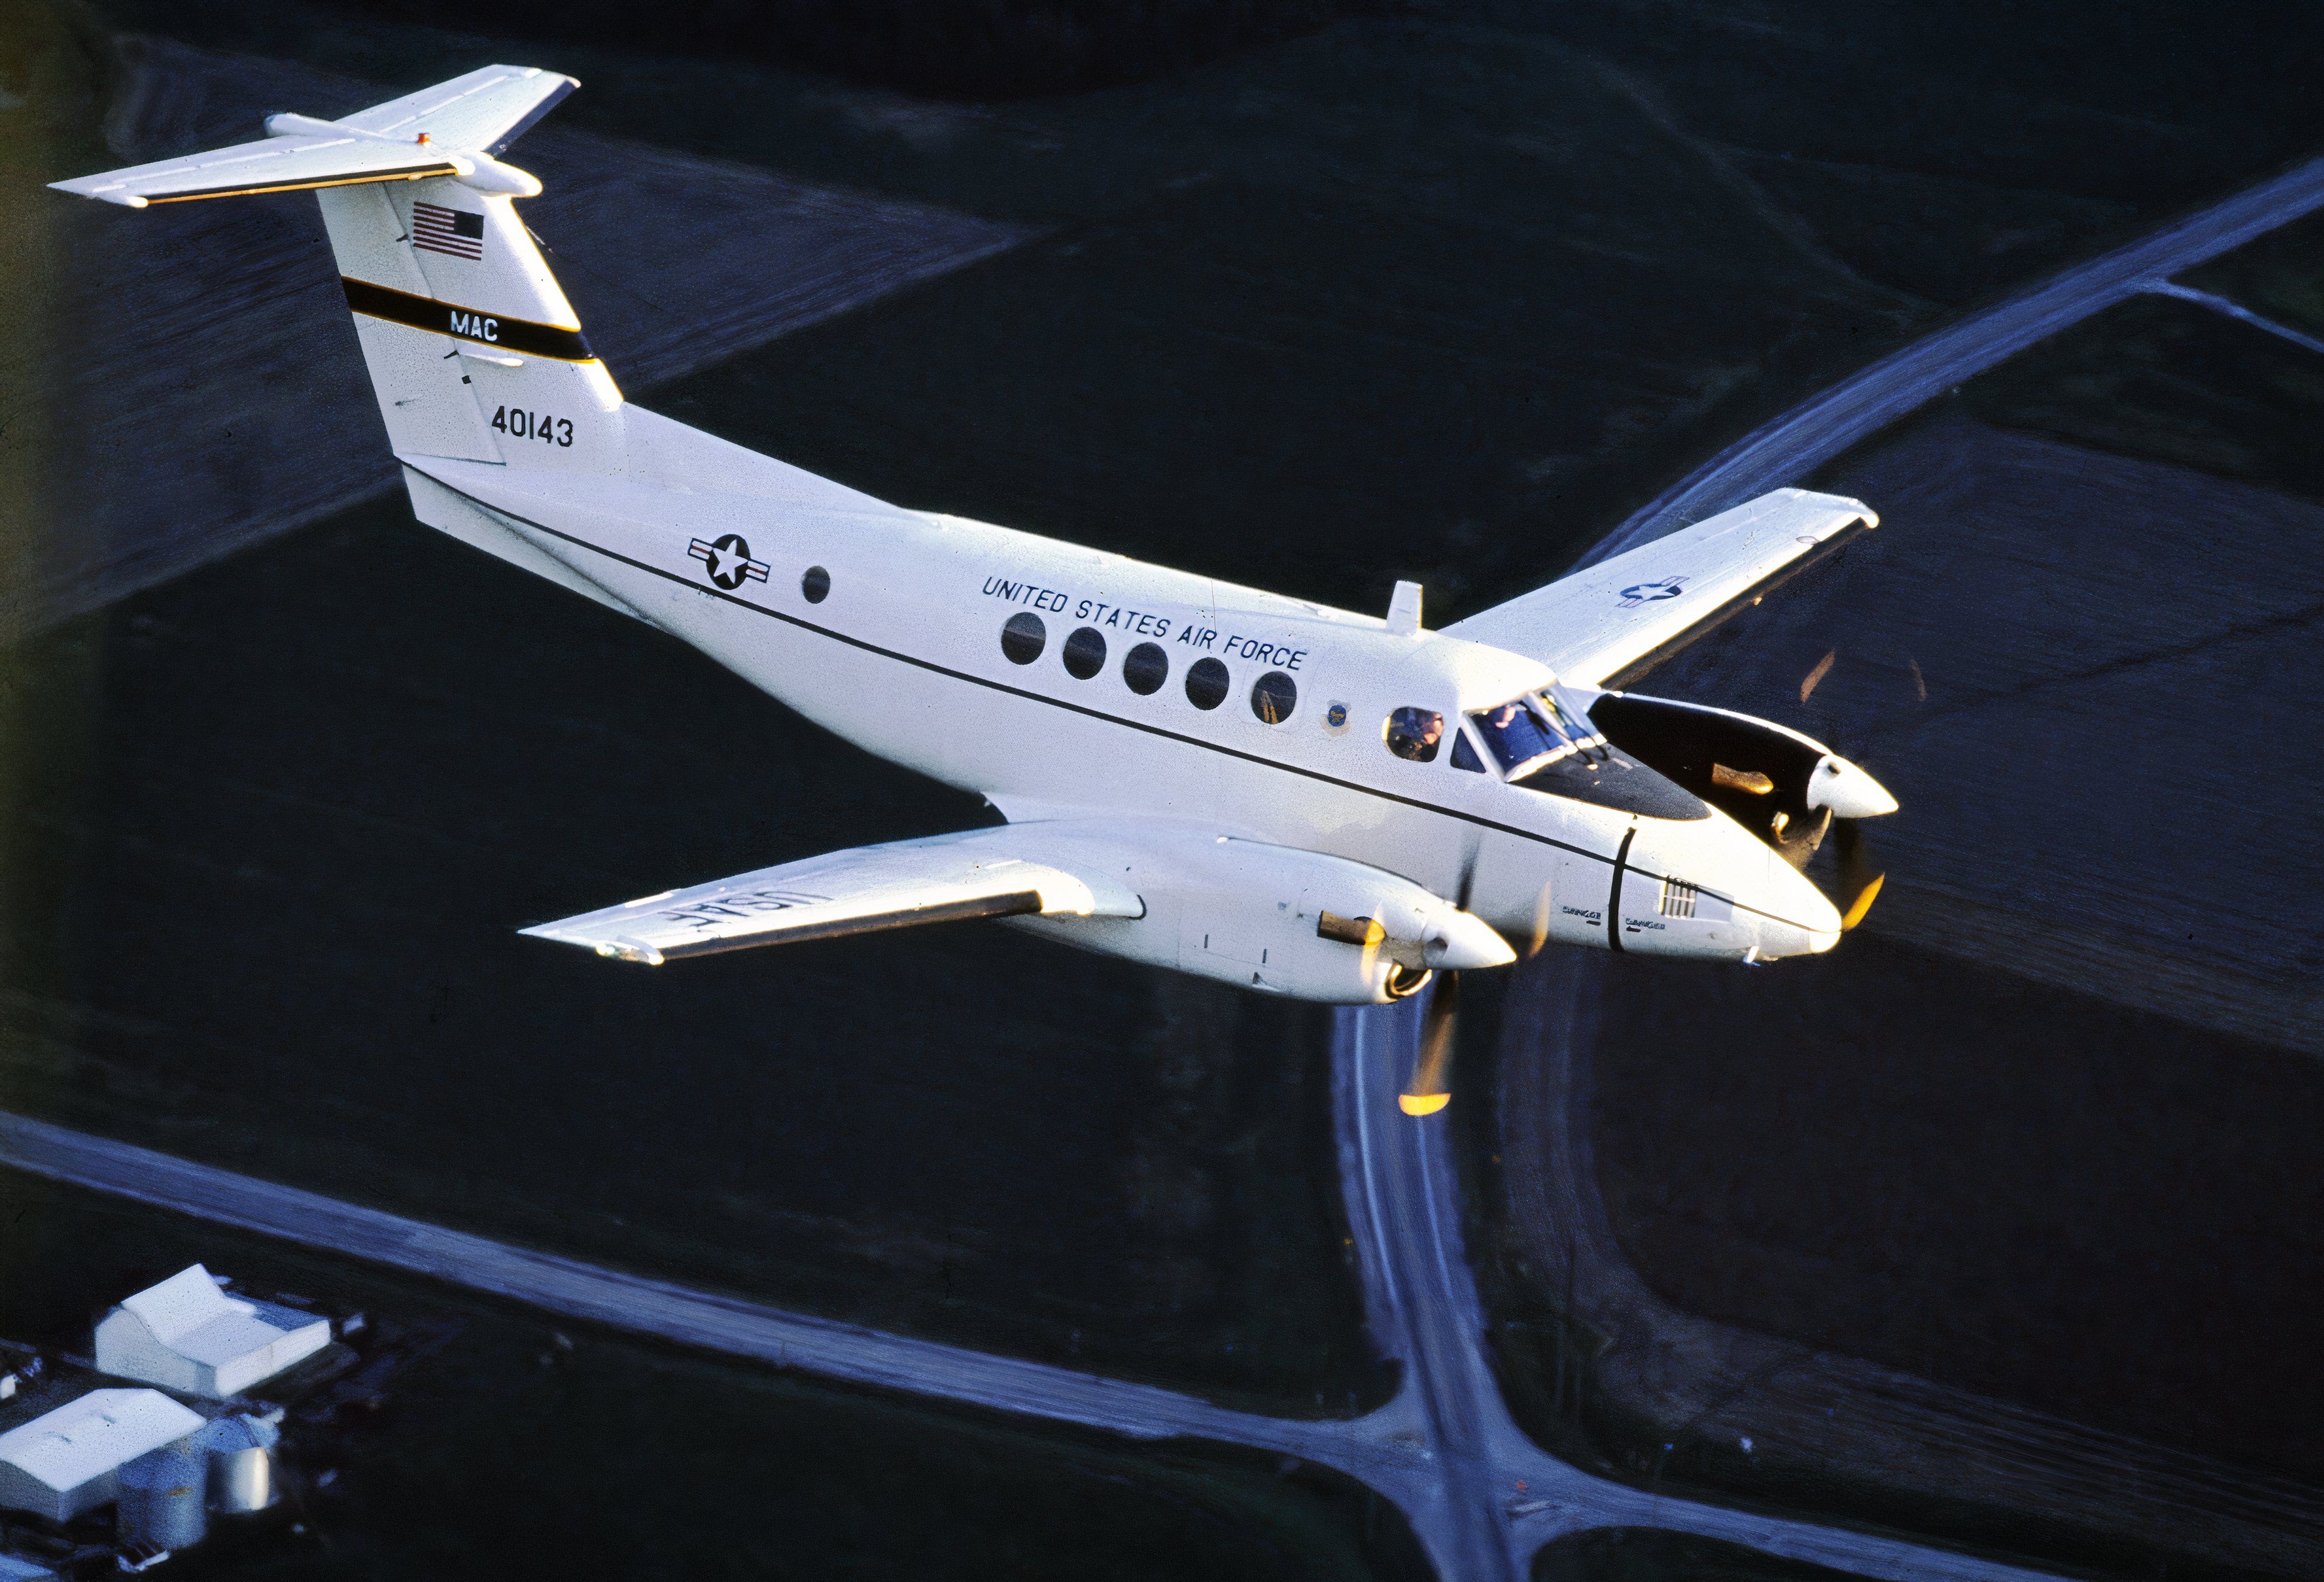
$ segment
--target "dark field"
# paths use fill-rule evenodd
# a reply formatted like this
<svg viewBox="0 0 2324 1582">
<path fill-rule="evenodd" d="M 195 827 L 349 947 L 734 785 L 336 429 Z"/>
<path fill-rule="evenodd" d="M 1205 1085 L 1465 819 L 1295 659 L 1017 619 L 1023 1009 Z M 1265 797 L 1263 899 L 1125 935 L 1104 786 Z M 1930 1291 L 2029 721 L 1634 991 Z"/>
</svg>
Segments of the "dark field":
<svg viewBox="0 0 2324 1582">
<path fill-rule="evenodd" d="M 1884 527 L 1856 551 L 1647 678 L 1639 690 L 1714 702 L 1795 724 L 1854 755 L 1898 792 L 1904 812 L 1869 832 L 1890 881 L 1865 928 L 1830 957 L 1745 974 L 1595 960 L 1576 976 L 1594 1187 L 1618 1258 L 1672 1311 L 1717 1324 L 1667 1341 L 1666 1377 L 1717 1333 L 1768 1364 L 1679 1421 L 1644 1414 L 1633 1384 L 1592 1395 L 1604 1313 L 1576 1305 L 1556 1228 L 1507 1220 L 1506 1172 L 1556 1143 L 1480 1125 L 1469 1133 L 1508 1372 L 1542 1431 L 1639 1475 L 1914 1523 L 2114 1568 L 2155 1555 L 2228 1575 L 2303 1575 L 2313 1562 L 2319 1491 L 2312 1295 L 2324 1283 L 2313 1140 L 2324 1116 L 2315 878 L 2324 860 L 2306 789 L 2324 781 L 2324 753 L 2301 702 L 2316 691 L 2319 509 L 2298 435 L 2324 418 L 2313 354 L 2189 303 L 2148 298 L 2034 350 L 1828 469 L 1820 483 L 1877 503 Z M 2134 1536 L 2161 1503 L 2125 1496 L 2122 1525 L 1973 1492 L 2002 1449 L 1927 1444 L 1910 1466 L 1871 1436 L 1880 1400 L 1830 1382 L 1831 1425 L 1805 1431 L 1784 1417 L 1825 1358 L 1858 1359 L 1958 1392 L 1953 1410 L 1994 1423 L 2022 1409 L 2116 1439 L 2116 1458 L 2209 1485 L 2204 1502 L 2247 1524 L 2231 1541 L 2191 1511 L 2172 1541 Z M 2277 240 L 2260 264 L 2281 284 L 2303 268 Z M 1808 698 L 1801 681 L 1827 652 L 1835 662 Z M 1950 1484 L 1949 1503 L 1897 1494 Z"/>
<path fill-rule="evenodd" d="M 1532 1582 L 1838 1582 L 1849 1574 L 1812 1565 L 1784 1559 L 1722 1541 L 1648 1529 L 1598 1529 L 1551 1542 L 1536 1554 L 1531 1570 Z"/>
<path fill-rule="evenodd" d="M 863 759 L 654 634 L 413 528 L 400 498 L 355 510 L 13 649 L 0 673 L 6 882 L 0 895 L 0 1105 L 410 1213 L 828 1313 L 1298 1412 L 1347 1412 L 1386 1393 L 1349 1277 L 1326 1114 L 1325 1019 L 973 928 L 630 971 L 512 935 L 516 925 L 752 865 L 978 822 L 975 805 Z M 293 5 L 108 3 L 119 23 L 406 86 L 511 58 L 583 77 L 563 123 L 1047 229 L 1017 252 L 696 373 L 647 404 L 877 492 L 1366 610 L 1419 576 L 1434 625 L 1538 584 L 1724 442 L 1939 322 L 2324 143 L 2309 28 L 2133 8 L 2054 35 L 2010 16 L 1595 5 L 1369 15 L 1132 87 L 999 103 L 927 101 L 750 61 L 454 34 Z M 1904 798 L 1873 922 L 1832 960 L 1713 980 L 1614 963 L 1588 1130 L 1618 1246 L 1657 1299 L 1737 1329 L 1849 1355 L 2219 1462 L 2232 1477 L 2312 1479 L 2316 1172 L 2315 820 L 2302 797 L 2246 795 L 2324 780 L 2297 697 L 2313 694 L 2313 366 L 2251 328 L 2154 301 L 2036 351 L 1824 478 L 1883 511 L 1882 533 L 1645 685 L 1792 721 L 1858 755 Z M 810 1571 L 1160 1574 L 1362 1566 L 1355 1498 L 1227 1458 L 1183 1461 L 833 1393 L 605 1342 L 546 1371 L 523 1319 L 482 1311 L 459 1389 L 382 1439 L 416 1468 L 354 1480 L 346 1543 L 383 1570 L 441 1558 L 409 1514 L 509 1465 L 542 1556 L 574 1555 L 632 1475 L 715 1532 L 671 1572 L 774 1565 L 732 1522 L 768 1496 L 706 1479 L 654 1404 L 677 1389 L 754 1466 L 764 1422 L 819 1450 L 796 1471 Z M 1637 1475 L 1950 1533 L 1993 1531 L 1994 1513 L 1885 1489 L 1843 1438 L 1772 1481 L 1725 1455 L 1657 1456 L 1701 1421 L 1583 1415 L 1589 1348 L 1557 1283 L 1526 1284 L 1524 1228 L 1494 1222 L 1491 1108 L 1475 1103 L 1474 1166 L 1494 1309 L 1554 1335 L 1546 1369 L 1504 1352 L 1520 1412 L 1561 1449 Z M 1542 1576 L 1776 1578 L 1766 1562 L 1631 1533 L 1548 1551 Z M 2301 253 L 2273 242 L 2213 267 L 2259 307 L 2317 330 Z M 71 1291 L 124 1290 L 80 1206 L 26 1198 Z M 2051 1550 L 2140 1575 L 2206 1561 L 2081 1531 Z M 581 315 L 653 288 L 558 257 Z M 93 157 L 100 95 L 57 157 Z M 1840 658 L 1810 705 L 1797 683 L 1831 649 Z"/>
<path fill-rule="evenodd" d="M 2316 441 L 2319 418 L 2324 418 L 2324 354 L 2189 301 L 2144 296 L 2109 310 L 2015 360 L 1963 391 L 1963 407 L 1985 422 L 2298 494 L 2324 501 L 2324 456 Z M 2324 280 L 2324 237 L 2311 237 L 2316 279 Z"/>
<path fill-rule="evenodd" d="M 1379 608 L 1397 576 L 1425 579 L 1440 622 L 1540 583 L 1665 483 L 1728 439 L 1960 308 L 2274 166 L 2324 122 L 2302 97 L 2190 92 L 2170 73 L 2126 81 L 2135 115 L 2061 69 L 2046 91 L 1971 30 L 1883 32 L 1805 5 L 1770 19 L 1699 9 L 1676 28 L 1616 6 L 1357 18 L 1151 83 L 991 105 L 921 101 L 752 63 L 537 43 L 586 82 L 559 122 L 1053 230 L 1047 242 L 756 354 L 659 401 L 675 414 L 889 497 L 1060 535 L 1351 608 Z M 183 12 L 115 0 L 110 14 L 217 48 L 286 55 L 383 82 L 423 82 L 516 44 L 362 20 L 355 13 L 236 3 Z M 604 295 L 651 292 L 564 253 L 559 265 L 586 320 Z M 1910 120 L 1886 110 L 1910 78 Z"/>
<path fill-rule="evenodd" d="M 1905 1371 L 2132 1436 L 2322 1484 L 2324 1453 L 2314 1432 L 2324 1388 L 2298 1361 L 2314 1353 L 2313 1294 L 2324 1285 L 2324 1186 L 2313 1166 L 2314 1125 L 2324 1113 L 2324 1071 L 2310 1054 L 2281 1051 L 1874 937 L 1832 956 L 1748 979 L 1621 961 L 1605 977 L 1598 1056 L 1600 1173 L 1609 1210 L 1638 1266 L 1690 1311 L 1866 1356 Z"/>
<path fill-rule="evenodd" d="M 449 1345 L 409 1365 L 388 1386 L 386 1409 L 337 1432 L 338 1455 L 293 1425 L 286 1439 L 286 1504 L 253 1532 L 221 1521 L 209 1545 L 170 1564 L 172 1576 L 279 1578 L 591 1577 L 770 1577 L 1422 1578 L 1428 1572 L 1395 1509 L 1333 1475 L 1217 1448 L 1141 1447 L 814 1384 L 577 1329 L 561 1335 L 529 1315 L 223 1230 L 0 1173 L 0 1267 L 42 1270 L 43 1279 L 0 1281 L 0 1335 L 86 1347 L 88 1324 L 114 1299 L 199 1258 L 253 1289 L 290 1291 L 392 1325 L 455 1327 Z"/>
<path fill-rule="evenodd" d="M 622 970 L 512 932 L 538 919 L 794 855 L 982 822 L 973 801 L 876 767 L 662 637 L 412 526 L 385 503 L 211 567 L 21 648 L 6 679 L 11 713 L 45 750 L 20 759 L 0 1104 L 361 1201 L 821 1312 L 1307 1412 L 1345 1410 L 1380 1389 L 1345 1269 L 1327 1129 L 1323 1016 L 1074 954 L 990 927 L 719 959 L 679 973 Z"/>
</svg>

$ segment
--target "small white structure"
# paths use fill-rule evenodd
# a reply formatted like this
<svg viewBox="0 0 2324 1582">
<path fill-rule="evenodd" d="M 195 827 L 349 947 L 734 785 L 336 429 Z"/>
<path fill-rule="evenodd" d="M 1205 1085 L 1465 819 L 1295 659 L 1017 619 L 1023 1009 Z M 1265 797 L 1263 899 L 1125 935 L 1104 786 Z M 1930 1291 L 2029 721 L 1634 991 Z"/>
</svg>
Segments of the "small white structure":
<svg viewBox="0 0 2324 1582">
<path fill-rule="evenodd" d="M 205 1419 L 156 1390 L 137 1388 L 97 1389 L 0 1435 L 0 1508 L 30 1512 L 60 1522 L 116 1499 L 118 1469 L 124 1464 L 201 1430 Z"/>
<path fill-rule="evenodd" d="M 101 1320 L 96 1330 L 96 1364 L 106 1375 L 142 1380 L 192 1394 L 220 1399 L 235 1396 L 327 1346 L 330 1338 L 329 1320 L 295 1309 L 229 1296 L 198 1263 L 152 1288 L 127 1298 Z"/>
</svg>

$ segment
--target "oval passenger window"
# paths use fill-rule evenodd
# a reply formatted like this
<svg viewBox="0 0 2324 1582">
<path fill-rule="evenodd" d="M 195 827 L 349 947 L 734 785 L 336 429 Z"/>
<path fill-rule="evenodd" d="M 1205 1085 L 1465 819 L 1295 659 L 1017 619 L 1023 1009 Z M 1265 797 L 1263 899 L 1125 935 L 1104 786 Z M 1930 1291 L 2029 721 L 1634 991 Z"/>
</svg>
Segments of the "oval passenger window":
<svg viewBox="0 0 2324 1582">
<path fill-rule="evenodd" d="M 1188 671 L 1185 685 L 1187 698 L 1195 707 L 1205 711 L 1214 709 L 1224 700 L 1230 687 L 1230 676 L 1227 667 L 1216 658 L 1206 658 L 1197 661 Z"/>
<path fill-rule="evenodd" d="M 1038 658 L 1045 648 L 1046 628 L 1039 617 L 1028 612 L 1022 612 L 1010 617 L 1001 630 L 1001 648 L 1006 658 L 1017 665 L 1028 665 Z"/>
<path fill-rule="evenodd" d="M 1063 663 L 1068 673 L 1077 679 L 1087 680 L 1095 676 L 1103 666 L 1106 653 L 1106 644 L 1101 633 L 1093 628 L 1084 626 L 1073 632 L 1065 642 L 1062 652 Z"/>
<path fill-rule="evenodd" d="M 1151 695 L 1164 685 L 1168 672 L 1168 660 L 1164 649 L 1157 644 L 1145 641 L 1135 646 L 1125 658 L 1122 667 L 1123 683 L 1136 694 Z"/>
<path fill-rule="evenodd" d="M 1284 672 L 1271 671 L 1262 676 L 1254 685 L 1250 695 L 1250 703 L 1254 714 L 1264 722 L 1271 725 L 1282 723 L 1291 716 L 1296 703 L 1296 686 L 1292 677 Z"/>
<path fill-rule="evenodd" d="M 830 592 L 831 579 L 826 569 L 818 565 L 807 568 L 801 580 L 801 593 L 809 603 L 821 603 Z"/>
<path fill-rule="evenodd" d="M 1438 712 L 1412 707 L 1396 709 L 1384 722 L 1384 740 L 1389 750 L 1401 759 L 1422 763 L 1433 761 L 1437 755 L 1443 731 L 1443 716 Z"/>
</svg>

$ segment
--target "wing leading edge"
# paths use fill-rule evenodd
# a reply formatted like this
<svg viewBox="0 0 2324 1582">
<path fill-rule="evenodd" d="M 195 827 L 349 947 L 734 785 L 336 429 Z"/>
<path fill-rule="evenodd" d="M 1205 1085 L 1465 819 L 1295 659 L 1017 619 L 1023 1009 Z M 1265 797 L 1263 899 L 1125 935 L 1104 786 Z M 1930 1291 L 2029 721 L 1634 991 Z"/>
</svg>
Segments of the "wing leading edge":
<svg viewBox="0 0 2324 1582">
<path fill-rule="evenodd" d="M 600 955 L 657 965 L 666 961 L 776 943 L 805 942 L 927 924 L 1019 915 L 1141 917 L 1146 910 L 1142 899 L 1086 860 L 1075 860 L 1074 872 L 1043 860 L 1039 824 L 1001 827 L 828 853 L 522 929 L 524 934 L 591 948 Z"/>
<path fill-rule="evenodd" d="M 1777 585 L 1879 522 L 1877 515 L 1860 501 L 1785 488 L 1765 495 L 1447 627 L 1447 634 L 1521 653 L 1547 664 L 1571 685 L 1610 686 L 1628 685 Z"/>
</svg>

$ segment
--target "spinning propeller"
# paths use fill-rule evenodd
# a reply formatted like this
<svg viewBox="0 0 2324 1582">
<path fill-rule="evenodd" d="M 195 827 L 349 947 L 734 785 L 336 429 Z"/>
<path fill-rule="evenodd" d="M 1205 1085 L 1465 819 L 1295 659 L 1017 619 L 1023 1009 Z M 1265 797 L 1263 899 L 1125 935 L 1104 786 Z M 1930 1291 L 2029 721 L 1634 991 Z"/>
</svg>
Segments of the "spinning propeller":
<svg viewBox="0 0 2324 1582">
<path fill-rule="evenodd" d="M 1894 796 L 1868 775 L 1844 758 L 1826 756 L 1811 773 L 1806 796 L 1809 807 L 1826 812 L 1836 846 L 1842 930 L 1852 930 L 1863 921 L 1885 883 L 1885 874 L 1875 862 L 1859 821 L 1895 812 L 1898 805 Z M 1837 649 L 1825 653 L 1801 684 L 1800 695 L 1803 703 L 1834 666 Z"/>
<path fill-rule="evenodd" d="M 1449 1081 L 1460 997 L 1458 970 L 1441 970 L 1434 975 L 1434 989 L 1425 1008 L 1416 1064 L 1406 1090 L 1398 1096 L 1398 1106 L 1404 1114 L 1421 1118 L 1444 1109 L 1450 1101 Z M 1465 914 L 1469 906 L 1477 860 L 1477 845 L 1471 844 L 1458 888 L 1457 904 Z"/>
<path fill-rule="evenodd" d="M 1885 881 L 1885 873 L 1875 866 L 1858 819 L 1835 819 L 1834 831 L 1841 899 L 1842 930 L 1851 930 L 1860 924 L 1877 898 Z"/>
</svg>

